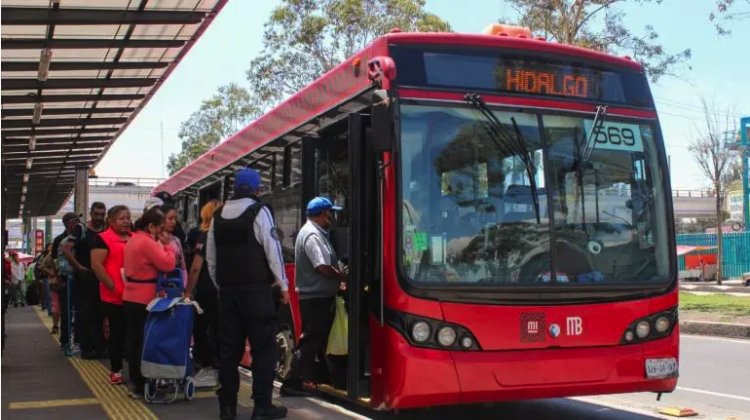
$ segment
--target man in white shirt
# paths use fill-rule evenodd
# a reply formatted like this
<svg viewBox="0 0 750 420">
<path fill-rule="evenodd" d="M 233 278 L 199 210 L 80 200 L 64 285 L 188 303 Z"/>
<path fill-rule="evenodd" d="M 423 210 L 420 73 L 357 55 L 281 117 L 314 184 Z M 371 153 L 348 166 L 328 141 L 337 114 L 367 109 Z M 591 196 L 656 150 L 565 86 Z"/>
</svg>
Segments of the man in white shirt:
<svg viewBox="0 0 750 420">
<path fill-rule="evenodd" d="M 309 202 L 306 209 L 307 221 L 297 234 L 295 245 L 295 278 L 302 320 L 302 336 L 299 347 L 298 355 L 293 362 L 289 379 L 285 381 L 280 391 L 283 397 L 295 397 L 308 396 L 314 385 L 315 358 L 325 357 L 324 351 L 334 318 L 335 298 L 339 289 L 343 288 L 348 276 L 341 268 L 338 257 L 328 238 L 329 232 L 335 221 L 335 212 L 340 211 L 341 207 L 335 206 L 327 197 L 316 197 Z"/>
</svg>

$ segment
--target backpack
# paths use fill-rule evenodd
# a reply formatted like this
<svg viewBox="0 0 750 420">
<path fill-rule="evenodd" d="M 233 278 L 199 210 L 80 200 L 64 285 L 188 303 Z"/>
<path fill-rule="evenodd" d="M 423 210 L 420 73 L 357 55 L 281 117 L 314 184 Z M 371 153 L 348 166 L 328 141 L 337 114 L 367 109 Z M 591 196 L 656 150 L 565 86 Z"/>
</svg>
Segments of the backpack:
<svg viewBox="0 0 750 420">
<path fill-rule="evenodd" d="M 73 240 L 70 235 L 62 239 L 58 245 L 57 262 L 57 267 L 59 275 L 65 276 L 72 275 L 74 271 L 73 267 L 64 255 L 64 254 L 61 250 L 67 243 Z M 85 241 L 86 233 L 87 229 L 85 225 L 79 224 L 81 228 L 81 241 Z"/>
</svg>

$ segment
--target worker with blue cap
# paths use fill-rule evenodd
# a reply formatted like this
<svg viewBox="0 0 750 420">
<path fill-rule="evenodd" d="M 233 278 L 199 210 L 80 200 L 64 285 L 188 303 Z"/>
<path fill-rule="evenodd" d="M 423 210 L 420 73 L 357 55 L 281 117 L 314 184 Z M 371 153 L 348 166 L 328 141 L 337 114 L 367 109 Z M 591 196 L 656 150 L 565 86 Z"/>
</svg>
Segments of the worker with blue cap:
<svg viewBox="0 0 750 420">
<path fill-rule="evenodd" d="M 237 395 L 239 388 L 239 375 L 237 368 L 244 353 L 246 338 L 250 343 L 252 362 L 254 411 L 251 418 L 259 420 L 285 418 L 288 410 L 284 407 L 272 404 L 273 381 L 277 359 L 276 337 L 277 331 L 276 321 L 277 295 L 282 304 L 288 304 L 288 288 L 277 230 L 270 207 L 258 198 L 261 185 L 261 176 L 256 170 L 246 168 L 238 170 L 234 175 L 234 186 L 233 197 L 214 215 L 207 235 L 206 256 L 209 274 L 219 291 L 219 387 L 220 419 L 229 420 L 236 418 Z"/>
<path fill-rule="evenodd" d="M 334 205 L 327 197 L 316 197 L 309 202 L 306 209 L 307 221 L 297 234 L 295 244 L 295 278 L 301 314 L 302 330 L 298 353 L 293 361 L 289 379 L 285 381 L 281 389 L 281 395 L 290 397 L 299 396 L 308 396 L 315 385 L 313 381 L 315 377 L 315 359 L 325 360 L 325 348 L 335 315 L 335 298 L 338 290 L 345 288 L 347 273 L 340 268 L 339 259 L 328 237 L 329 230 L 333 227 L 336 219 L 336 213 L 342 208 Z"/>
</svg>

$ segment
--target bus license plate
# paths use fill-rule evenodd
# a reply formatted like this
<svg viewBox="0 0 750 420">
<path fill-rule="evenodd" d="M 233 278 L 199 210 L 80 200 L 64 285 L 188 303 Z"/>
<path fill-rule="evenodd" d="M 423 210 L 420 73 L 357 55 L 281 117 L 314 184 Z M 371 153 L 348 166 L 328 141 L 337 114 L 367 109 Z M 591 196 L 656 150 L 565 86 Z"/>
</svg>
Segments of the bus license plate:
<svg viewBox="0 0 750 420">
<path fill-rule="evenodd" d="M 677 375 L 678 369 L 677 359 L 673 358 L 662 358 L 660 359 L 647 359 L 645 363 L 646 368 L 647 378 L 653 379 L 673 377 Z"/>
</svg>

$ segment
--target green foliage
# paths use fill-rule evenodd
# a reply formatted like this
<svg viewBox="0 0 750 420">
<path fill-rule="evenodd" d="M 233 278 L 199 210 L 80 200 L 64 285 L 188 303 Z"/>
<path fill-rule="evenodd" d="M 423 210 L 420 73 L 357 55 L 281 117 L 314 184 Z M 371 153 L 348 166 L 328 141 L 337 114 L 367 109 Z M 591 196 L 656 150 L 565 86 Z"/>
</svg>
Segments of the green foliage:
<svg viewBox="0 0 750 420">
<path fill-rule="evenodd" d="M 260 114 L 260 107 L 247 89 L 232 83 L 228 85 L 220 87 L 215 95 L 208 100 L 204 100 L 199 110 L 193 113 L 189 118 L 181 124 L 178 136 L 182 141 L 182 150 L 177 154 L 172 154 L 167 165 L 170 175 L 174 174 L 224 139 L 235 133 Z"/>
<path fill-rule="evenodd" d="M 642 64 L 646 69 L 653 82 L 665 75 L 671 74 L 691 58 L 690 48 L 674 53 L 668 53 L 659 42 L 659 35 L 651 25 L 646 26 L 642 34 L 635 33 L 624 24 L 625 15 L 617 6 L 628 1 L 638 3 L 661 3 L 661 0 L 510 0 L 518 15 L 517 24 L 531 28 L 534 32 L 547 38 L 561 43 L 570 44 L 615 54 L 627 54 Z"/>
<path fill-rule="evenodd" d="M 720 35 L 730 35 L 732 32 L 723 25 L 737 20 L 741 20 L 750 18 L 750 0 L 717 0 L 715 10 L 711 11 L 709 15 L 709 20 L 714 23 L 716 31 Z"/>
<path fill-rule="evenodd" d="M 294 93 L 362 48 L 378 36 L 387 33 L 393 28 L 399 28 L 403 31 L 451 31 L 449 24 L 435 15 L 424 11 L 425 0 L 285 0 L 272 13 L 264 28 L 263 50 L 260 55 L 251 61 L 247 76 L 253 90 L 267 107 Z"/>
<path fill-rule="evenodd" d="M 750 316 L 750 298 L 746 297 L 741 297 L 724 294 L 718 294 L 698 295 L 682 292 L 680 295 L 680 310 L 694 310 L 704 312 L 719 312 L 727 314 L 743 316 Z"/>
</svg>

